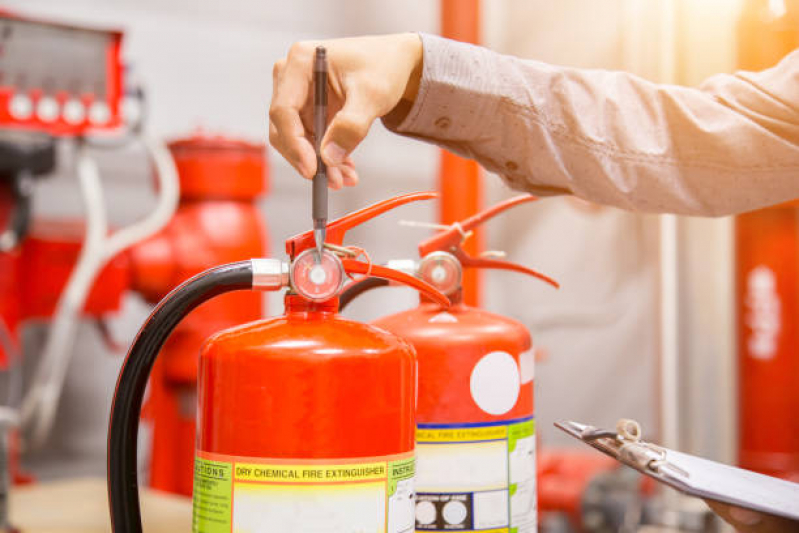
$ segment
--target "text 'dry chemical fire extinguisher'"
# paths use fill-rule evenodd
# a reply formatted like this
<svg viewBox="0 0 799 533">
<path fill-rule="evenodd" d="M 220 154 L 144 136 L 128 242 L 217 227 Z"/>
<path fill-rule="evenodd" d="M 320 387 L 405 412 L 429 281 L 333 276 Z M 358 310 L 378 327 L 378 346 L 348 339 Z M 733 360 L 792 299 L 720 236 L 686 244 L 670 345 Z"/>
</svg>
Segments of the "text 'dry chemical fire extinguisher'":
<svg viewBox="0 0 799 533">
<path fill-rule="evenodd" d="M 381 202 L 332 222 L 327 227 L 326 248 L 320 256 L 311 231 L 287 240 L 288 263 L 275 259 L 256 259 L 220 266 L 192 278 L 169 294 L 153 311 L 132 345 L 118 379 L 109 427 L 108 486 L 113 531 L 141 533 L 136 462 L 138 422 L 145 385 L 155 359 L 173 329 L 193 308 L 220 294 L 238 290 L 278 290 L 288 286 L 285 315 L 221 331 L 207 340 L 200 355 L 198 383 L 198 426 L 195 462 L 193 531 L 207 533 L 238 531 L 266 532 L 355 531 L 402 533 L 413 530 L 416 357 L 412 346 L 391 333 L 338 316 L 338 297 L 347 276 L 358 274 L 408 284 L 444 308 L 450 303 L 446 296 L 427 283 L 407 274 L 360 260 L 341 244 L 346 231 L 392 208 L 413 201 L 435 198 L 435 193 L 416 193 Z"/>
<path fill-rule="evenodd" d="M 531 196 L 520 196 L 501 203 L 437 234 L 419 245 L 420 260 L 390 261 L 388 265 L 410 273 L 448 295 L 454 304 L 449 309 L 423 295 L 417 308 L 376 320 L 372 323 L 409 341 L 416 348 L 419 370 L 419 394 L 417 412 L 417 492 L 415 518 L 417 531 L 486 531 L 532 533 L 536 531 L 536 483 L 533 381 L 534 355 L 530 333 L 518 321 L 463 304 L 461 300 L 461 276 L 464 268 L 491 268 L 526 273 L 557 287 L 556 281 L 526 267 L 497 259 L 469 256 L 461 246 L 471 230 L 492 217 L 516 205 L 537 200 Z M 381 280 L 367 279 L 352 283 L 341 296 L 342 307 L 365 290 L 389 283 Z"/>
</svg>

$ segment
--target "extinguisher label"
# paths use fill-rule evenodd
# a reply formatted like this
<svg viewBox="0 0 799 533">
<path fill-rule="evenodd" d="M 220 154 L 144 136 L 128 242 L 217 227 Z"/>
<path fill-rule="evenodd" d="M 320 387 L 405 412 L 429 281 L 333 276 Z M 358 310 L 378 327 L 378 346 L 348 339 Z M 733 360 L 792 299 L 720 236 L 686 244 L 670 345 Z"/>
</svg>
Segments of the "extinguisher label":
<svg viewBox="0 0 799 533">
<path fill-rule="evenodd" d="M 193 533 L 249 532 L 325 533 L 358 532 L 412 533 L 414 529 L 414 490 L 415 460 L 413 453 L 357 459 L 292 460 L 226 456 L 198 451 L 195 462 L 193 505 Z"/>
<path fill-rule="evenodd" d="M 500 422 L 465 424 L 419 424 L 417 431 L 417 492 L 415 518 L 417 531 L 478 531 L 482 533 L 535 533 L 536 527 L 535 420 L 531 417 Z"/>
</svg>

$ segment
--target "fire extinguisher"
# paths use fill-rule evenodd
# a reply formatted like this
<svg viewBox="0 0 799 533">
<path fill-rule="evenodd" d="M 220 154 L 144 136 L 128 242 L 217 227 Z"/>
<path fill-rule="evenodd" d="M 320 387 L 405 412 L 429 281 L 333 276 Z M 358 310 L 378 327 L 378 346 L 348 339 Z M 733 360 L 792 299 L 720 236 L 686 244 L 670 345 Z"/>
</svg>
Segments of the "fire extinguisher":
<svg viewBox="0 0 799 533">
<path fill-rule="evenodd" d="M 338 296 L 348 275 L 378 277 L 410 285 L 444 308 L 450 303 L 446 296 L 420 279 L 358 258 L 358 252 L 341 246 L 346 231 L 388 210 L 409 202 L 434 198 L 436 193 L 416 193 L 383 201 L 328 224 L 326 247 L 320 257 L 311 231 L 287 240 L 288 263 L 275 259 L 256 259 L 216 267 L 190 279 L 161 301 L 141 329 L 122 367 L 111 412 L 108 449 L 108 487 L 112 524 L 114 532 L 141 532 L 136 462 L 138 421 L 145 385 L 155 359 L 173 329 L 193 308 L 220 294 L 238 290 L 278 290 L 288 286 L 285 315 L 221 331 L 207 340 L 200 354 L 198 385 L 198 426 L 195 463 L 193 532 L 223 531 L 377 531 L 396 533 L 413 531 L 414 459 L 414 417 L 416 382 L 416 357 L 412 345 L 376 327 L 347 320 L 337 314 Z"/>
<path fill-rule="evenodd" d="M 525 533 L 536 531 L 536 495 L 535 432 L 533 387 L 534 354 L 530 335 L 526 327 L 518 321 L 463 304 L 461 297 L 461 281 L 464 268 L 488 268 L 514 271 L 534 276 L 558 288 L 557 282 L 529 268 L 494 258 L 469 256 L 461 246 L 474 228 L 511 207 L 536 200 L 533 196 L 519 196 L 503 202 L 446 229 L 420 244 L 418 261 L 388 262 L 389 266 L 403 269 L 448 295 L 453 305 L 447 308 L 423 295 L 417 308 L 376 320 L 372 323 L 407 340 L 416 348 L 419 365 L 419 394 L 417 412 L 417 468 L 416 531 L 510 531 Z M 342 306 L 366 290 L 386 284 L 383 280 L 370 279 L 353 283 L 342 296 Z"/>
</svg>

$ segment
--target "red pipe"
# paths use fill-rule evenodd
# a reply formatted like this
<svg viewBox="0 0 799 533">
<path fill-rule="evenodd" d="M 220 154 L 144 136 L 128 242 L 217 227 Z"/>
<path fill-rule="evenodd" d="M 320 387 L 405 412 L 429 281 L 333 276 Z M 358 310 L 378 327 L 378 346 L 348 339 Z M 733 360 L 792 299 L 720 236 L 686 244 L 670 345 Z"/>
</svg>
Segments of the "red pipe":
<svg viewBox="0 0 799 533">
<path fill-rule="evenodd" d="M 446 151 L 442 151 L 439 179 L 439 188 L 441 195 L 439 219 L 442 224 L 450 224 L 462 220 L 480 211 L 483 194 L 479 166 L 475 161 L 462 158 Z M 441 0 L 441 33 L 443 37 L 476 44 L 480 43 L 480 0 Z M 468 269 L 463 275 L 463 287 L 464 303 L 471 306 L 479 306 L 481 289 L 479 269 Z M 469 254 L 477 256 L 483 248 L 483 230 L 475 230 L 474 235 L 465 243 L 464 248 Z"/>
</svg>

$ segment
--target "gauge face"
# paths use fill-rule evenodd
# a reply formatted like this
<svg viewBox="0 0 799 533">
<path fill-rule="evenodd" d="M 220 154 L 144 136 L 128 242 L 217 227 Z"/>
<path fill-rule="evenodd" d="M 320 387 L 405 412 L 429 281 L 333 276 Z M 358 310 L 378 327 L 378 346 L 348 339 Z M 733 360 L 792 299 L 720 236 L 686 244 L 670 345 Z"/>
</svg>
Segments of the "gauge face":
<svg viewBox="0 0 799 533">
<path fill-rule="evenodd" d="M 452 255 L 446 252 L 434 252 L 427 255 L 422 261 L 419 268 L 419 274 L 422 279 L 433 286 L 444 294 L 451 294 L 459 288 L 461 283 L 461 267 L 459 261 Z"/>
<path fill-rule="evenodd" d="M 291 273 L 291 280 L 294 290 L 301 296 L 313 301 L 324 301 L 335 297 L 341 289 L 344 277 L 343 267 L 339 259 L 334 254 L 324 251 L 320 263 L 316 249 L 310 249 L 301 253 L 292 264 Z"/>
</svg>

